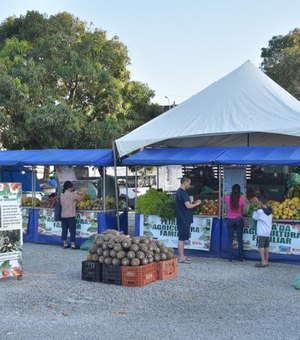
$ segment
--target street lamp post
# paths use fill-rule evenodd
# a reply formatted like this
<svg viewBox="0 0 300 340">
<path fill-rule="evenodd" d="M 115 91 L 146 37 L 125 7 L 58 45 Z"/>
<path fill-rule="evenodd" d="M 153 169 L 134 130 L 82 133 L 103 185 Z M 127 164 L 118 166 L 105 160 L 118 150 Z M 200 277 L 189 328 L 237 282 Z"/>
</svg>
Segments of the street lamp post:
<svg viewBox="0 0 300 340">
<path fill-rule="evenodd" d="M 168 96 L 165 96 L 165 97 L 168 101 L 169 110 L 170 108 L 171 110 L 170 100 Z"/>
</svg>

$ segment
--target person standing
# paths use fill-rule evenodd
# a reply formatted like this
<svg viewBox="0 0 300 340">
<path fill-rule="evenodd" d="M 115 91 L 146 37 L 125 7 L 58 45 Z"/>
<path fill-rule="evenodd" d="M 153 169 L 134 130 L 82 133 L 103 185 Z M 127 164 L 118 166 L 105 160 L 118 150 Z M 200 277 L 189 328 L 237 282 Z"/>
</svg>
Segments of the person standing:
<svg viewBox="0 0 300 340">
<path fill-rule="evenodd" d="M 70 233 L 71 249 L 76 249 L 75 243 L 76 227 L 76 207 L 77 203 L 83 199 L 74 189 L 72 182 L 66 181 L 63 186 L 62 194 L 61 192 L 60 196 L 61 210 L 62 232 L 62 239 L 64 248 L 69 248 L 67 241 L 68 229 Z"/>
<path fill-rule="evenodd" d="M 243 216 L 246 212 L 246 201 L 241 195 L 241 189 L 239 184 L 233 185 L 231 194 L 225 196 L 225 203 L 227 210 L 227 221 L 228 243 L 228 258 L 231 263 L 233 259 L 233 244 L 234 232 L 236 231 L 237 235 L 238 245 L 238 260 L 242 262 L 244 260 L 243 251 Z"/>
<path fill-rule="evenodd" d="M 186 190 L 191 187 L 191 180 L 187 177 L 183 177 L 180 182 L 180 187 L 176 193 L 176 215 L 178 234 L 178 243 L 179 263 L 185 263 L 190 264 L 191 260 L 184 256 L 184 242 L 189 240 L 191 235 L 190 231 L 190 227 L 193 221 L 193 208 L 197 207 L 200 203 L 200 201 L 196 201 L 195 203 L 191 203 L 190 198 Z"/>
<path fill-rule="evenodd" d="M 269 266 L 269 240 L 272 228 L 272 209 L 266 205 L 267 201 L 263 196 L 257 196 L 253 199 L 260 204 L 260 208 L 253 213 L 253 219 L 257 221 L 257 244 L 261 259 L 261 262 L 255 265 L 256 267 L 260 268 L 264 268 Z"/>
</svg>

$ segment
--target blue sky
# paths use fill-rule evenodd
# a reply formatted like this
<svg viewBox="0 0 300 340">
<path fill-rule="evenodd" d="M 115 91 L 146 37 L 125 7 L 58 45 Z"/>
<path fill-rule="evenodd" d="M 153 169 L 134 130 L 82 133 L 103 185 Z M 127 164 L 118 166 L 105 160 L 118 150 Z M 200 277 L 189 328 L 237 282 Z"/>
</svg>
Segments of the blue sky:
<svg viewBox="0 0 300 340">
<path fill-rule="evenodd" d="M 300 0 L 294 0 L 150 0 L 14 0 L 2 1 L 0 15 L 0 21 L 4 20 L 7 16 L 25 14 L 27 10 L 37 10 L 43 13 L 52 14 L 62 11 L 67 11 L 94 25 L 107 31 L 108 37 L 118 35 L 128 48 L 132 64 L 130 68 L 133 79 L 147 83 L 156 93 L 155 101 L 167 105 L 168 101 L 165 96 L 172 102 L 179 103 L 193 95 L 234 69 L 249 59 L 256 65 L 260 65 L 260 49 L 266 46 L 273 35 L 285 34 L 289 31 L 300 26 Z"/>
</svg>

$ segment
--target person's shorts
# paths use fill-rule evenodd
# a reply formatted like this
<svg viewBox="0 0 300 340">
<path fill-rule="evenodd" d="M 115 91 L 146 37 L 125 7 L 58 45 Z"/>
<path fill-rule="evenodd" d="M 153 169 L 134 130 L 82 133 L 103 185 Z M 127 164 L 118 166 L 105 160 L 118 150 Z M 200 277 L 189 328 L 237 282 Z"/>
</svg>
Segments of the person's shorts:
<svg viewBox="0 0 300 340">
<path fill-rule="evenodd" d="M 190 239 L 191 235 L 190 229 L 190 225 L 186 226 L 177 226 L 178 232 L 178 237 L 180 241 L 188 241 Z"/>
<path fill-rule="evenodd" d="M 257 236 L 257 244 L 258 248 L 269 248 L 269 237 L 261 236 Z"/>
</svg>

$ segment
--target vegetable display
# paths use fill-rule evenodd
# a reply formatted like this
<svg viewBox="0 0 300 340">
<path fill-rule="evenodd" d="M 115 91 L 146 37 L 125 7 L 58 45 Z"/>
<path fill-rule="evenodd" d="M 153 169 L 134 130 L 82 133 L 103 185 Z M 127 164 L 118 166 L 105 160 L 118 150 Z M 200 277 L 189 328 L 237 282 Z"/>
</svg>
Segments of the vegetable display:
<svg viewBox="0 0 300 340">
<path fill-rule="evenodd" d="M 175 199 L 174 195 L 170 195 L 164 192 L 151 188 L 143 195 L 137 198 L 136 208 L 135 206 L 137 212 L 146 215 L 157 215 L 164 219 L 170 219 L 175 218 L 176 214 L 175 205 Z"/>
</svg>

